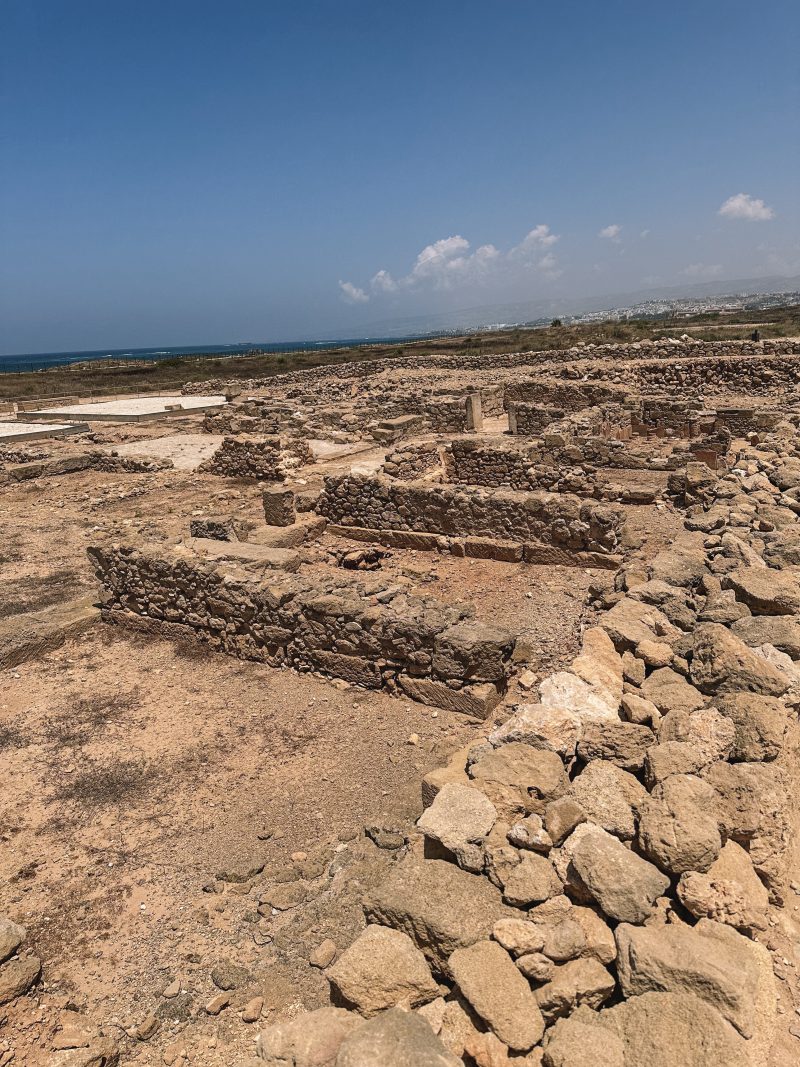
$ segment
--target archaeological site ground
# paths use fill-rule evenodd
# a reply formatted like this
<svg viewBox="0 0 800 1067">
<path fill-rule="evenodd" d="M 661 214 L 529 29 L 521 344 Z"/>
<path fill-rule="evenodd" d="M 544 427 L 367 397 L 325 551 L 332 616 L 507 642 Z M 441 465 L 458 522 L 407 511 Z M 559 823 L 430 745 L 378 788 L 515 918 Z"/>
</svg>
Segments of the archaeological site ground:
<svg viewBox="0 0 800 1067">
<path fill-rule="evenodd" d="M 254 377 L 198 381 L 143 397 L 68 395 L 4 404 L 0 436 L 0 1067 L 109 1067 L 115 1063 L 183 1067 L 787 1067 L 800 1063 L 800 340 L 699 340 L 686 336 L 539 351 L 474 352 L 456 347 Z"/>
</svg>

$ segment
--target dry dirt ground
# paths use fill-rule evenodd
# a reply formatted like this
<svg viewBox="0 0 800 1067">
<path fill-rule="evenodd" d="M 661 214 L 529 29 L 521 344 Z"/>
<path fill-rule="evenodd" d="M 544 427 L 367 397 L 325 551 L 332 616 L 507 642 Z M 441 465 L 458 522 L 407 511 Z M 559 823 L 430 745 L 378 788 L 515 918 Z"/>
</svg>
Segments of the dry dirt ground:
<svg viewBox="0 0 800 1067">
<path fill-rule="evenodd" d="M 250 1051 L 258 1027 L 242 1022 L 240 1008 L 257 995 L 264 998 L 262 1021 L 327 1001 L 327 983 L 308 957 L 325 937 L 347 946 L 363 921 L 359 903 L 367 887 L 380 877 L 419 813 L 421 776 L 488 727 L 453 713 L 291 672 L 284 672 L 100 625 L 57 651 L 0 675 L 0 835 L 0 909 L 24 924 L 44 966 L 44 984 L 32 1001 L 27 997 L 8 1008 L 3 1038 L 22 1064 L 52 1064 L 52 1039 L 61 1007 L 74 1003 L 121 1041 L 123 1062 L 162 1063 L 184 1051 L 199 1063 L 236 1064 Z M 12 617 L 95 589 L 85 548 L 100 539 L 186 535 L 191 515 L 225 512 L 257 520 L 260 508 L 258 487 L 185 470 L 126 475 L 87 471 L 0 488 L 4 535 L 0 555 L 0 616 Z M 529 632 L 536 649 L 533 668 L 541 673 L 567 662 L 577 651 L 587 588 L 595 572 L 496 563 L 420 553 L 392 553 L 381 569 L 388 581 L 406 581 L 430 596 L 473 603 L 477 616 Z M 215 1018 L 204 1007 L 218 991 L 210 973 L 235 963 L 231 1005 Z M 325 538 L 308 551 L 308 572 L 332 566 L 334 538 Z M 266 866 L 245 883 L 222 880 L 246 875 Z M 140 427 L 113 433 L 138 439 Z M 334 860 L 332 881 L 320 874 Z M 178 980 L 177 996 L 162 996 Z M 47 442 L 48 455 L 66 451 Z"/>
<path fill-rule="evenodd" d="M 308 958 L 325 938 L 349 945 L 363 922 L 360 901 L 368 887 L 380 879 L 419 813 L 421 776 L 489 728 L 458 715 L 402 700 L 99 625 L 54 652 L 0 675 L 0 910 L 28 927 L 30 946 L 44 961 L 44 983 L 35 994 L 0 1010 L 0 1063 L 52 1067 L 54 1032 L 63 1008 L 75 1005 L 120 1042 L 122 1063 L 239 1065 L 251 1050 L 259 1026 L 242 1021 L 242 1007 L 262 996 L 261 1023 L 328 1002 L 328 983 Z M 85 552 L 87 545 L 107 539 L 155 539 L 187 535 L 190 517 L 220 512 L 262 522 L 258 487 L 183 469 L 143 474 L 106 474 L 88 471 L 0 488 L 0 619 L 92 592 L 95 585 Z M 379 574 L 445 600 L 471 603 L 478 617 L 528 633 L 535 650 L 531 667 L 541 675 L 568 662 L 578 649 L 588 585 L 600 572 L 561 567 L 538 567 L 396 551 L 385 557 Z M 781 997 L 786 1026 L 770 1067 L 790 1067 L 799 1000 L 792 954 L 800 932 L 797 896 L 770 934 L 777 960 L 788 959 Z M 682 523 L 679 515 L 664 505 L 628 508 L 630 540 L 644 542 L 649 555 L 670 542 Z M 198 419 L 99 430 L 94 443 L 109 444 L 198 431 Z M 335 566 L 334 549 L 365 547 L 326 536 L 307 550 L 308 573 Z M 307 481 L 352 464 L 348 457 L 302 470 Z M 221 985 L 230 985 L 230 1003 L 215 1017 L 205 1011 Z M 56 455 L 78 450 L 75 442 L 35 442 L 36 451 Z M 618 480 L 663 487 L 665 475 L 624 474 Z M 788 756 L 795 779 L 800 762 L 796 745 Z M 514 684 L 507 703 L 527 698 Z"/>
</svg>

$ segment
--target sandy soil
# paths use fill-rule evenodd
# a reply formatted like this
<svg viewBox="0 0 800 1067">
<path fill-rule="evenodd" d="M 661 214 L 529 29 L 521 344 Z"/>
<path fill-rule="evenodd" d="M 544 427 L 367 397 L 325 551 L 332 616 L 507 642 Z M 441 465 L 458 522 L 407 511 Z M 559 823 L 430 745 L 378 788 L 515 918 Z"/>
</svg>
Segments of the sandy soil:
<svg viewBox="0 0 800 1067">
<path fill-rule="evenodd" d="M 243 1005 L 262 996 L 262 1023 L 328 1001 L 328 984 L 308 957 L 326 937 L 345 947 L 363 923 L 360 901 L 368 887 L 381 878 L 420 812 L 420 782 L 424 773 L 490 728 L 454 714 L 307 675 L 285 672 L 101 625 L 55 652 L 0 676 L 0 887 L 0 910 L 28 927 L 31 948 L 44 960 L 44 983 L 35 993 L 0 1011 L 0 1065 L 6 1048 L 15 1052 L 14 1066 L 53 1067 L 53 1034 L 65 1008 L 76 1006 L 120 1041 L 123 1063 L 241 1065 L 260 1027 L 241 1020 Z M 191 516 L 221 513 L 263 522 L 259 487 L 181 469 L 133 475 L 85 472 L 0 488 L 0 617 L 12 617 L 95 589 L 85 549 L 97 540 L 186 537 Z M 530 633 L 534 671 L 543 675 L 569 661 L 578 647 L 588 585 L 600 572 L 568 567 L 534 567 L 394 550 L 382 560 L 381 576 L 442 600 L 471 603 L 478 617 Z M 790 1067 L 796 1047 L 800 897 L 795 893 L 768 933 L 781 988 L 782 1032 L 769 1067 Z M 670 506 L 628 507 L 627 543 L 650 555 L 673 540 L 682 519 Z M 90 442 L 170 449 L 176 432 L 198 433 L 199 418 L 138 426 L 95 428 Z M 295 481 L 300 488 L 357 462 L 382 459 L 384 447 L 303 468 Z M 309 575 L 336 567 L 335 548 L 366 546 L 326 536 L 304 550 Z M 206 1010 L 224 970 L 234 982 L 229 1005 L 213 1017 Z M 662 489 L 667 475 L 611 471 L 609 480 Z M 34 442 L 37 450 L 56 455 L 86 447 L 75 442 Z M 797 739 L 784 757 L 790 778 L 800 788 Z M 514 681 L 501 716 L 526 695 Z"/>
</svg>

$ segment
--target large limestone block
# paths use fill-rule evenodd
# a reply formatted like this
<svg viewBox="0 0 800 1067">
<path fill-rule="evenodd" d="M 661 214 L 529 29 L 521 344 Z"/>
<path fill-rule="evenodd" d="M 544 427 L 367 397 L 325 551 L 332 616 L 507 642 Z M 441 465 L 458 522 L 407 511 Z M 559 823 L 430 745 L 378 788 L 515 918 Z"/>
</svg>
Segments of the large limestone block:
<svg viewBox="0 0 800 1067">
<path fill-rule="evenodd" d="M 717 792 L 720 821 L 728 837 L 747 847 L 749 855 L 755 869 L 767 886 L 771 901 L 778 903 L 782 901 L 785 886 L 790 836 L 789 803 L 786 779 L 783 770 L 774 763 L 720 763 L 713 764 L 703 772 L 703 777 Z"/>
<path fill-rule="evenodd" d="M 460 689 L 451 689 L 445 683 L 427 678 L 419 678 L 401 674 L 398 679 L 402 691 L 411 699 L 424 704 L 464 714 L 481 720 L 486 719 L 502 698 L 504 687 L 488 682 L 465 686 Z"/>
<path fill-rule="evenodd" d="M 505 881 L 503 896 L 505 901 L 510 905 L 521 908 L 536 903 L 540 903 L 562 893 L 562 885 L 550 861 L 543 856 L 532 853 L 525 853 L 520 861 L 511 871 Z"/>
<path fill-rule="evenodd" d="M 627 848 L 615 837 L 599 829 L 582 834 L 573 851 L 570 865 L 581 883 L 606 916 L 619 922 L 642 923 L 652 912 L 657 898 L 665 893 L 671 882 L 656 867 Z"/>
<path fill-rule="evenodd" d="M 689 912 L 699 918 L 707 918 L 735 927 L 745 932 L 767 929 L 768 891 L 756 873 L 748 853 L 731 839 L 723 847 L 718 857 L 706 873 L 688 872 L 682 875 L 677 887 L 678 896 Z"/>
<path fill-rule="evenodd" d="M 759 615 L 740 618 L 731 624 L 731 631 L 750 647 L 757 647 L 766 644 L 770 644 L 788 655 L 794 660 L 800 660 L 800 622 L 788 616 L 772 616 Z"/>
<path fill-rule="evenodd" d="M 502 903 L 499 890 L 486 878 L 467 873 L 454 864 L 439 860 L 421 861 L 411 855 L 398 864 L 383 884 L 371 893 L 365 901 L 365 912 L 369 920 L 399 929 L 408 934 L 437 970 L 445 970 L 448 957 L 457 949 L 489 937 L 494 925 L 500 918 L 513 915 L 513 911 Z"/>
<path fill-rule="evenodd" d="M 568 1015 L 578 1006 L 584 1004 L 592 1008 L 598 1008 L 614 993 L 615 982 L 613 977 L 600 962 L 593 958 L 573 960 L 557 967 L 553 979 L 535 990 L 535 997 L 545 1019 L 549 1022 L 557 1017 Z"/>
<path fill-rule="evenodd" d="M 255 1054 L 270 1067 L 336 1067 L 336 1059 L 341 1046 L 346 1037 L 363 1024 L 363 1020 L 358 1016 L 341 1008 L 325 1007 L 270 1026 L 258 1036 Z"/>
<path fill-rule="evenodd" d="M 641 641 L 669 635 L 677 632 L 664 613 L 654 606 L 640 602 L 626 596 L 600 617 L 599 624 L 608 634 L 616 649 L 619 653 L 629 650 L 633 651 Z"/>
<path fill-rule="evenodd" d="M 727 759 L 731 753 L 735 738 L 735 728 L 731 720 L 715 708 L 704 708 L 691 712 L 672 711 L 665 716 L 659 728 L 658 737 L 659 743 L 676 742 L 688 743 L 695 752 L 698 766 L 705 766 L 714 761 Z"/>
<path fill-rule="evenodd" d="M 674 775 L 657 785 L 642 807 L 638 831 L 638 840 L 642 854 L 669 875 L 679 875 L 687 871 L 707 872 L 719 855 L 722 845 L 716 808 L 716 792 L 706 782 L 693 776 Z"/>
<path fill-rule="evenodd" d="M 587 723 L 578 744 L 577 753 L 586 764 L 596 760 L 608 761 L 627 771 L 637 771 L 642 768 L 647 749 L 656 743 L 656 736 L 649 727 L 631 722 L 609 720 L 601 723 L 597 722 Z"/>
<path fill-rule="evenodd" d="M 564 708 L 587 720 L 599 719 L 604 720 L 616 718 L 619 706 L 619 699 L 603 687 L 592 686 L 575 674 L 567 671 L 560 671 L 549 676 L 539 687 L 540 703 L 545 706 Z"/>
<path fill-rule="evenodd" d="M 25 928 L 15 923 L 5 915 L 0 915 L 0 964 L 15 954 L 24 941 L 27 935 Z"/>
<path fill-rule="evenodd" d="M 671 585 L 688 588 L 697 585 L 703 576 L 708 573 L 702 535 L 692 534 L 670 547 L 659 552 L 652 561 L 649 568 L 651 581 L 662 581 Z"/>
<path fill-rule="evenodd" d="M 428 772 L 422 780 L 421 793 L 422 802 L 424 807 L 429 807 L 445 784 L 454 783 L 465 785 L 469 785 L 469 778 L 466 771 L 467 762 L 471 745 L 466 745 L 452 754 L 447 763 Z"/>
<path fill-rule="evenodd" d="M 596 823 L 605 830 L 625 840 L 631 840 L 635 835 L 638 812 L 641 806 L 648 798 L 647 792 L 634 776 L 607 761 L 595 760 L 587 765 L 583 772 L 574 779 L 570 791 L 570 796 L 580 805 L 589 820 Z"/>
<path fill-rule="evenodd" d="M 773 760 L 781 753 L 788 722 L 786 706 L 781 699 L 752 693 L 736 692 L 718 698 L 716 702 L 718 710 L 733 722 L 735 731 L 733 743 L 729 758 L 737 762 L 756 762 Z"/>
<path fill-rule="evenodd" d="M 518 1051 L 527 1051 L 540 1041 L 544 1031 L 544 1023 L 535 998 L 527 981 L 519 971 L 506 951 L 497 942 L 485 940 L 454 952 L 449 961 L 451 973 L 462 994 L 497 1036 L 511 1048 Z"/>
<path fill-rule="evenodd" d="M 641 692 L 644 697 L 655 705 L 661 714 L 665 715 L 672 711 L 693 711 L 703 707 L 705 702 L 703 694 L 672 668 L 664 667 L 653 671 L 642 684 Z"/>
<path fill-rule="evenodd" d="M 595 692 L 600 694 L 618 709 L 623 689 L 623 675 L 622 660 L 605 630 L 600 627 L 594 627 L 586 630 L 583 636 L 581 654 L 571 663 L 571 671 L 590 686 Z"/>
<path fill-rule="evenodd" d="M 27 992 L 37 981 L 41 973 L 41 962 L 38 958 L 31 956 L 9 960 L 0 966 L 0 1005 L 6 1004 Z"/>
<path fill-rule="evenodd" d="M 454 625 L 438 635 L 434 642 L 433 672 L 436 677 L 444 679 L 464 679 L 477 682 L 502 680 L 505 675 L 505 665 L 509 660 L 513 645 L 513 637 L 508 631 L 479 621 L 467 620 Z"/>
<path fill-rule="evenodd" d="M 472 786 L 456 783 L 445 783 L 431 805 L 418 820 L 417 824 L 427 837 L 437 842 L 455 855 L 460 865 L 471 871 L 480 871 L 483 861 L 483 853 L 479 846 L 492 829 L 497 817 L 496 808 L 481 791 Z"/>
<path fill-rule="evenodd" d="M 746 1038 L 752 1038 L 762 1026 L 761 1012 L 769 1009 L 770 997 L 774 1013 L 774 987 L 770 967 L 764 970 L 762 958 L 766 951 L 731 928 L 702 918 L 693 929 L 679 924 L 657 927 L 638 927 L 622 924 L 616 931 L 618 950 L 618 975 L 623 994 L 630 998 L 651 992 L 691 993 L 704 1000 L 725 1018 Z"/>
<path fill-rule="evenodd" d="M 743 690 L 779 697 L 789 689 L 790 682 L 782 672 L 765 661 L 726 628 L 717 624 L 703 622 L 694 631 L 694 645 L 691 666 L 691 677 L 694 684 L 704 693 L 721 693 Z"/>
<path fill-rule="evenodd" d="M 469 769 L 470 775 L 493 800 L 495 795 L 519 797 L 523 806 L 542 815 L 546 805 L 566 793 L 570 785 L 560 757 L 550 750 L 538 750 L 519 742 L 512 742 L 483 754 Z"/>
<path fill-rule="evenodd" d="M 625 1067 L 625 1048 L 622 1038 L 591 1021 L 591 1014 L 587 1012 L 584 1018 L 571 1017 L 558 1019 L 552 1029 L 548 1031 L 548 1039 L 544 1048 L 543 1067 Z"/>
<path fill-rule="evenodd" d="M 434 980 L 424 956 L 407 935 L 398 930 L 371 924 L 326 972 L 328 979 L 344 1000 L 353 1005 L 365 1016 L 369 1017 L 389 1008 L 400 1005 L 415 1007 L 433 999 L 438 995 L 438 985 Z"/>
<path fill-rule="evenodd" d="M 365 1023 L 346 1038 L 340 1047 L 334 1067 L 461 1067 L 462 1061 L 448 1051 L 425 1020 L 416 1014 L 393 1008 Z"/>
<path fill-rule="evenodd" d="M 580 714 L 567 708 L 538 704 L 520 704 L 515 713 L 504 723 L 493 730 L 489 736 L 489 742 L 496 747 L 516 741 L 541 749 L 549 749 L 568 761 L 574 757 L 583 729 L 583 720 Z"/>
<path fill-rule="evenodd" d="M 714 1008 L 696 996 L 688 993 L 671 993 L 649 992 L 634 997 L 596 1015 L 597 1024 L 609 1029 L 623 1043 L 625 1067 L 756 1067 L 749 1053 L 748 1044 Z"/>
<path fill-rule="evenodd" d="M 745 567 L 728 574 L 723 581 L 723 586 L 734 590 L 736 597 L 750 608 L 754 615 L 787 616 L 800 614 L 800 585 L 788 572 L 761 567 Z"/>
</svg>

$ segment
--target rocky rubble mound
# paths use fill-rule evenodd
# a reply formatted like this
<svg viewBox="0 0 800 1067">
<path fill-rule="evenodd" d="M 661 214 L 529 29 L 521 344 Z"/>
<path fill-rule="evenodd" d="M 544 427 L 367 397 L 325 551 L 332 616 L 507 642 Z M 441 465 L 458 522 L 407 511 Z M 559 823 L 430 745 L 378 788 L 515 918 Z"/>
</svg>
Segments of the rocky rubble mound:
<svg viewBox="0 0 800 1067">
<path fill-rule="evenodd" d="M 37 982 L 41 973 L 41 960 L 24 949 L 28 931 L 4 915 L 0 915 L 0 1006 L 7 1004 L 26 994 Z"/>
<path fill-rule="evenodd" d="M 759 939 L 785 892 L 790 824 L 782 758 L 785 734 L 800 700 L 800 580 L 800 540 L 795 533 L 800 467 L 783 456 L 747 451 L 724 478 L 703 478 L 702 497 L 689 498 L 685 534 L 649 562 L 632 555 L 617 574 L 615 585 L 592 590 L 597 624 L 585 632 L 582 650 L 570 667 L 543 680 L 536 701 L 521 706 L 487 738 L 425 778 L 419 834 L 384 883 L 365 900 L 366 928 L 327 969 L 333 1005 L 270 1028 L 259 1037 L 258 1056 L 272 1067 L 502 1067 L 686 1067 L 712 1065 L 755 1067 L 768 1061 L 776 1010 L 772 958 Z"/>
</svg>

